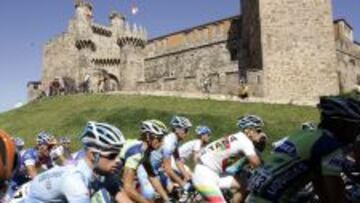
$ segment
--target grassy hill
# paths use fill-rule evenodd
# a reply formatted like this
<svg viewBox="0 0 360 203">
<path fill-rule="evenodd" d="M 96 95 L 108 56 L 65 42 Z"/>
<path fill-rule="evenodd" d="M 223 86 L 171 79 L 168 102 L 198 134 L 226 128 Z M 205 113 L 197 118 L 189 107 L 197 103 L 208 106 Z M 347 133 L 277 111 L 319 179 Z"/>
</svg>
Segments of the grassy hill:
<svg viewBox="0 0 360 203">
<path fill-rule="evenodd" d="M 34 144 L 35 135 L 42 129 L 55 133 L 57 135 L 70 135 L 75 139 L 80 134 L 87 121 L 91 120 L 112 123 L 122 130 L 126 137 L 136 137 L 138 133 L 139 124 L 142 120 L 156 118 L 168 123 L 172 115 L 179 114 L 189 117 L 194 125 L 203 124 L 209 125 L 213 130 L 213 139 L 237 131 L 236 122 L 238 117 L 247 113 L 260 115 L 265 121 L 265 131 L 268 135 L 271 141 L 278 139 L 291 132 L 297 130 L 302 122 L 309 121 L 318 121 L 318 113 L 316 108 L 285 105 L 259 104 L 248 104 L 236 102 L 188 99 L 169 97 L 132 96 L 116 95 L 78 95 L 71 96 L 47 98 L 34 102 L 15 110 L 0 114 L 0 127 L 13 134 L 24 138 L 28 145 Z M 73 147 L 80 146 L 77 139 Z M 192 130 L 192 137 L 196 136 Z"/>
</svg>

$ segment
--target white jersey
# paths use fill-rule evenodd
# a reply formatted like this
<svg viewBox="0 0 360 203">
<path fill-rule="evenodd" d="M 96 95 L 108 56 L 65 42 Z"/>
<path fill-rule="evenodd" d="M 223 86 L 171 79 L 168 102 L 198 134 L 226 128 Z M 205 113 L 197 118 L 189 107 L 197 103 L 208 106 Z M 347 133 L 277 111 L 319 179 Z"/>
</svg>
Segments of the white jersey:
<svg viewBox="0 0 360 203">
<path fill-rule="evenodd" d="M 73 203 L 90 203 L 90 199 L 91 195 L 97 191 L 101 186 L 101 182 L 94 176 L 92 171 L 87 164 L 85 160 L 80 160 L 77 165 L 71 165 L 60 167 L 55 167 L 45 172 L 40 174 L 33 179 L 30 185 L 29 189 L 29 193 L 26 199 L 24 203 L 66 202 Z"/>
<path fill-rule="evenodd" d="M 201 148 L 202 144 L 200 139 L 196 139 L 187 142 L 180 146 L 178 152 L 179 150 L 179 155 L 181 159 L 188 160 L 190 159 L 194 152 L 197 152 L 201 150 Z"/>
<path fill-rule="evenodd" d="M 215 172 L 219 174 L 225 171 L 226 167 L 232 164 L 231 159 L 236 160 L 244 156 L 256 155 L 256 151 L 254 146 L 251 140 L 242 132 L 238 132 L 238 133 L 219 139 L 213 142 L 208 145 L 201 151 L 200 162 L 201 164 L 206 166 L 211 169 Z"/>
</svg>

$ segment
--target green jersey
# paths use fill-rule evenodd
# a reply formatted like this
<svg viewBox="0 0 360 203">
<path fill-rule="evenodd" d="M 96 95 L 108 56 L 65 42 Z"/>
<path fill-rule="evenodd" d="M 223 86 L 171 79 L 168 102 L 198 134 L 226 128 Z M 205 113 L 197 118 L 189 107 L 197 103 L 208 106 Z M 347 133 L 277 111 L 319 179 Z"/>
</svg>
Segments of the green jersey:
<svg viewBox="0 0 360 203">
<path fill-rule="evenodd" d="M 270 202 L 288 202 L 291 197 L 301 188 L 307 183 L 311 181 L 313 174 L 321 174 L 322 163 L 326 157 L 342 147 L 342 145 L 327 131 L 319 130 L 313 131 L 301 131 L 289 136 L 287 139 L 274 149 L 272 153 L 263 166 L 257 169 L 250 180 L 249 187 L 252 196 L 256 196 L 269 201 Z"/>
</svg>

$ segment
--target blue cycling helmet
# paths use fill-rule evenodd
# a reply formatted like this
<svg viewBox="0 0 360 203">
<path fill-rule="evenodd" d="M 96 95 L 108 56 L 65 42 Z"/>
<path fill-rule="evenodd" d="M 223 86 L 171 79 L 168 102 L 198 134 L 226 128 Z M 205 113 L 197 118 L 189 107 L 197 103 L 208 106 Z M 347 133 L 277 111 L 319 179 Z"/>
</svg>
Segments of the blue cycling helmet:
<svg viewBox="0 0 360 203">
<path fill-rule="evenodd" d="M 170 124 L 173 128 L 177 128 L 188 129 L 192 127 L 192 124 L 188 118 L 180 116 L 173 116 L 170 122 Z"/>
<path fill-rule="evenodd" d="M 55 137 L 49 133 L 45 131 L 41 131 L 38 135 L 36 140 L 38 145 L 45 145 L 56 144 L 56 142 L 57 142 Z"/>
<path fill-rule="evenodd" d="M 195 131 L 198 136 L 205 135 L 205 134 L 210 135 L 212 133 L 210 128 L 206 126 L 202 125 L 196 127 Z"/>
<path fill-rule="evenodd" d="M 19 137 L 15 137 L 14 140 L 16 147 L 24 147 L 25 143 L 23 139 Z"/>
<path fill-rule="evenodd" d="M 244 116 L 239 118 L 237 125 L 240 129 L 242 131 L 248 128 L 259 129 L 260 129 L 264 126 L 264 122 L 263 121 L 259 116 L 253 115 L 246 115 Z"/>
</svg>

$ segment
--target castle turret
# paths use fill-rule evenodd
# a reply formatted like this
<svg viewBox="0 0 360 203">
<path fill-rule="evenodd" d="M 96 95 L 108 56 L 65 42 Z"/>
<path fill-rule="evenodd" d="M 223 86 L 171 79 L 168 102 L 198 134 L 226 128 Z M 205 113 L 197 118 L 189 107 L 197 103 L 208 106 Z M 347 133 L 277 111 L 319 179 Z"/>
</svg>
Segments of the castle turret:
<svg viewBox="0 0 360 203">
<path fill-rule="evenodd" d="M 118 12 L 117 11 L 113 11 L 110 15 L 109 18 L 111 23 L 111 27 L 112 31 L 116 34 L 120 34 L 125 28 L 125 20 L 126 20 L 124 16 Z"/>
<path fill-rule="evenodd" d="M 75 4 L 75 16 L 74 20 L 75 28 L 75 47 L 79 50 L 78 55 L 78 59 L 79 57 L 77 68 L 78 66 L 78 71 L 76 71 L 77 75 L 75 77 L 79 84 L 84 80 L 84 76 L 88 69 L 92 67 L 92 64 L 89 56 L 96 50 L 95 44 L 92 40 L 93 32 L 92 28 L 93 20 L 93 14 L 92 9 L 93 11 L 92 5 L 88 2 L 84 0 L 77 0 Z"/>
<path fill-rule="evenodd" d="M 121 69 L 123 88 L 125 90 L 132 90 L 136 89 L 138 81 L 142 81 L 144 77 L 144 61 L 145 55 L 144 50 L 146 43 L 147 39 L 146 32 L 144 28 L 140 27 L 135 24 L 132 27 L 128 22 L 124 22 L 123 30 L 119 34 L 117 42 L 121 50 L 121 58 L 123 58 L 122 71 Z"/>
</svg>

